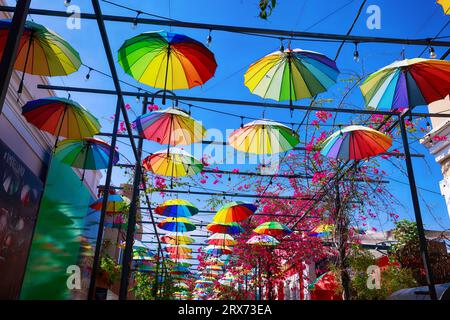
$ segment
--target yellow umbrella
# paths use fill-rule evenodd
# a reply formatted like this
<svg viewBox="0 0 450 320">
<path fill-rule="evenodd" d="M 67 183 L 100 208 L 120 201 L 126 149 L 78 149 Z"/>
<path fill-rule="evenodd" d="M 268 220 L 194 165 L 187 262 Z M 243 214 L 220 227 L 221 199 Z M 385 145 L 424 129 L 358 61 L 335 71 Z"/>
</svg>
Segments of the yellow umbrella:
<svg viewBox="0 0 450 320">
<path fill-rule="evenodd" d="M 444 14 L 449 15 L 450 13 L 450 0 L 437 0 L 437 3 L 441 5 L 444 11 Z"/>
</svg>

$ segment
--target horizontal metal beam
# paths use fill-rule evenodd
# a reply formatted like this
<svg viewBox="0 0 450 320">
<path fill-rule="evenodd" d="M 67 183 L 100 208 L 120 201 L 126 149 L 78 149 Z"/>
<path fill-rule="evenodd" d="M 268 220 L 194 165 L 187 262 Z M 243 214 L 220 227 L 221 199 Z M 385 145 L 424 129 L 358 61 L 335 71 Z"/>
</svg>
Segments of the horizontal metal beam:
<svg viewBox="0 0 450 320">
<path fill-rule="evenodd" d="M 251 34 L 271 36 L 288 39 L 294 38 L 318 39 L 363 43 L 385 43 L 407 45 L 439 46 L 450 47 L 450 42 L 428 38 L 416 39 L 412 39 L 385 37 L 380 37 L 353 35 L 296 31 L 238 26 L 224 25 L 204 23 L 187 22 L 178 20 L 151 19 L 149 18 L 120 16 L 103 14 L 102 16 L 103 20 L 113 22 L 119 22 L 132 24 L 134 23 L 152 25 L 197 29 L 210 30 L 229 32 L 242 34 L 246 35 Z M 29 14 L 38 15 L 68 18 L 73 14 L 69 12 L 43 9 L 30 9 Z M 81 13 L 79 18 L 84 19 L 92 20 L 96 19 L 96 15 L 89 13 Z M 14 7 L 8 6 L 0 6 L 0 11 L 9 12 L 14 12 Z"/>
<path fill-rule="evenodd" d="M 193 102 L 202 102 L 210 104 L 225 104 L 266 108 L 287 109 L 285 110 L 293 109 L 307 111 L 325 111 L 339 113 L 378 115 L 399 116 L 401 115 L 397 112 L 380 110 L 360 109 L 347 109 L 336 107 L 325 107 L 305 105 L 291 105 L 282 103 L 264 102 L 259 102 L 240 100 L 198 97 L 180 96 L 173 97 L 169 95 L 165 99 Z M 41 89 L 58 91 L 102 94 L 109 95 L 116 95 L 116 91 L 107 89 L 97 89 L 77 87 L 62 86 L 37 84 L 37 88 Z M 450 118 L 450 114 L 440 113 L 411 113 L 411 117 L 425 117 L 446 118 Z M 123 96 L 132 96 L 134 97 L 143 96 L 144 92 L 138 92 L 122 91 Z M 156 98 L 163 98 L 164 94 L 153 94 L 151 91 L 143 91 Z"/>
</svg>

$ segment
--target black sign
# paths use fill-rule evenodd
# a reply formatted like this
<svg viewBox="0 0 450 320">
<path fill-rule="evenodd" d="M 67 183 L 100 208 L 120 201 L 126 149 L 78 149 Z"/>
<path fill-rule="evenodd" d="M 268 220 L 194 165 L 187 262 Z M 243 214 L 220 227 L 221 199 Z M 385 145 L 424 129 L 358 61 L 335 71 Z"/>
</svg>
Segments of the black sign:
<svg viewBox="0 0 450 320">
<path fill-rule="evenodd" d="M 19 297 L 22 280 L 31 243 L 42 191 L 43 187 L 42 183 L 29 169 L 4 143 L 0 141 L 0 299 L 16 299 Z"/>
</svg>

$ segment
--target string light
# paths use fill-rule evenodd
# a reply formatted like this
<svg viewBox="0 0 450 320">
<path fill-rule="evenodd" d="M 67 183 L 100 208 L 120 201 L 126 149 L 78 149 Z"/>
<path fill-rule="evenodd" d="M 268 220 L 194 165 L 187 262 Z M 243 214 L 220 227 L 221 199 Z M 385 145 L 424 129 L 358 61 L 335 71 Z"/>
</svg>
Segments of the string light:
<svg viewBox="0 0 450 320">
<path fill-rule="evenodd" d="M 431 46 L 429 46 L 429 55 L 430 59 L 436 59 L 437 57 L 436 53 L 433 47 Z"/>
<path fill-rule="evenodd" d="M 429 122 L 427 121 L 426 125 L 427 131 L 431 131 L 431 126 Z"/>
<path fill-rule="evenodd" d="M 91 71 L 92 71 L 94 70 L 90 67 L 87 68 L 89 68 L 88 72 L 85 76 L 85 81 L 88 81 L 90 78 Z"/>
<path fill-rule="evenodd" d="M 141 91 L 141 89 L 138 89 L 138 95 L 136 97 L 136 102 L 139 103 L 140 101 L 140 94 L 139 94 Z"/>
<path fill-rule="evenodd" d="M 353 59 L 355 62 L 359 62 L 359 57 L 358 44 L 359 43 L 355 42 L 355 50 L 353 55 Z"/>
<path fill-rule="evenodd" d="M 206 43 L 207 47 L 211 47 L 210 46 L 212 42 L 212 38 L 211 34 L 212 30 L 210 29 L 209 28 L 209 33 L 206 39 Z"/>
<path fill-rule="evenodd" d="M 132 29 L 136 29 L 138 24 L 138 20 L 139 16 L 144 12 L 138 10 L 135 18 L 134 19 L 132 25 Z"/>
</svg>

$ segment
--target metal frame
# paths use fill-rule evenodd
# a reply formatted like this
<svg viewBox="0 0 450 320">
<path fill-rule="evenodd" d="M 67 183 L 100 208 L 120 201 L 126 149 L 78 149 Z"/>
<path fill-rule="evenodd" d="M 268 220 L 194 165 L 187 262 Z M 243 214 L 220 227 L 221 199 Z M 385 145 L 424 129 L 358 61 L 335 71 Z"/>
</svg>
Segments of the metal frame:
<svg viewBox="0 0 450 320">
<path fill-rule="evenodd" d="M 115 89 L 111 90 L 39 85 L 40 89 L 46 89 L 116 95 L 117 101 L 115 116 L 114 129 L 111 135 L 111 154 L 114 152 L 118 136 L 117 131 L 118 123 L 121 113 L 124 118 L 130 143 L 136 160 L 136 167 L 133 188 L 133 201 L 130 210 L 126 247 L 123 264 L 120 294 L 120 299 L 125 299 L 128 286 L 135 218 L 140 191 L 139 184 L 146 181 L 140 177 L 140 159 L 142 152 L 142 140 L 140 139 L 137 146 L 134 139 L 124 102 L 124 96 L 142 96 L 142 93 L 124 92 L 121 88 L 106 30 L 105 21 L 159 25 L 239 33 L 246 35 L 262 35 L 275 36 L 281 39 L 298 38 L 325 40 L 347 41 L 361 43 L 387 43 L 409 45 L 439 46 L 450 47 L 450 42 L 431 39 L 407 39 L 359 36 L 319 33 L 218 25 L 169 20 L 103 15 L 98 0 L 91 0 L 95 14 L 82 13 L 80 18 L 96 20 L 98 25 Z M 177 97 L 177 100 L 253 106 L 267 108 L 276 108 L 306 110 L 312 111 L 319 110 L 341 113 L 366 114 L 379 114 L 398 117 L 396 123 L 390 127 L 389 132 L 399 123 L 401 132 L 411 194 L 419 235 L 419 240 L 429 288 L 430 299 L 436 300 L 436 293 L 429 261 L 413 168 L 404 121 L 405 114 L 400 115 L 395 112 L 303 106 L 287 104 L 244 101 L 221 99 L 211 99 L 195 97 Z M 8 88 L 18 44 L 24 29 L 25 20 L 28 13 L 56 17 L 69 17 L 69 12 L 39 9 L 29 9 L 31 0 L 19 0 L 15 7 L 7 6 L 0 6 L 0 11 L 14 12 L 13 20 L 11 29 L 0 64 L 0 115 Z M 112 155 L 109 162 L 104 189 L 104 197 L 102 207 L 89 294 L 89 299 L 94 299 L 96 270 L 98 268 L 106 207 L 109 190 L 111 186 L 111 177 L 113 168 Z M 448 114 L 409 113 L 413 117 L 450 117 Z M 157 237 L 159 246 L 158 251 L 162 251 L 152 211 L 150 213 Z M 154 94 L 147 92 L 153 98 L 166 98 L 166 94 Z M 147 202 L 150 207 L 149 196 L 145 193 Z M 448 49 L 442 58 L 446 57 L 450 53 Z M 340 181 L 339 176 L 332 181 Z M 238 196 L 236 193 L 228 196 Z M 306 216 L 306 211 L 300 218 Z M 166 192 L 175 192 L 174 189 Z"/>
</svg>

